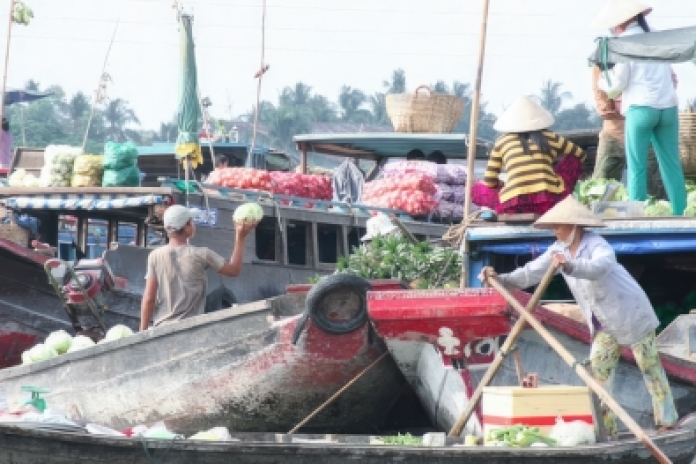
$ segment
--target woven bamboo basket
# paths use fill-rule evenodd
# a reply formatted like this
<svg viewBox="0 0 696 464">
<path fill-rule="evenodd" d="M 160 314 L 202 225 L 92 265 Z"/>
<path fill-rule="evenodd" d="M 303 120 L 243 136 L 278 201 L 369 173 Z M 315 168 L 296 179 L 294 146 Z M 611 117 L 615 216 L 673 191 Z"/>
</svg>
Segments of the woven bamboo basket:
<svg viewBox="0 0 696 464">
<path fill-rule="evenodd" d="M 460 96 L 432 93 L 428 86 L 421 85 L 411 94 L 387 94 L 386 99 L 386 106 L 387 112 L 396 132 L 411 133 L 451 133 L 459 122 L 463 113 L 465 101 Z"/>
<path fill-rule="evenodd" d="M 1 238 L 22 246 L 26 248 L 29 244 L 29 231 L 16 224 L 13 214 L 0 206 L 0 221 L 2 221 L 5 217 L 9 218 L 9 223 L 0 222 L 0 239 Z"/>
<path fill-rule="evenodd" d="M 679 114 L 679 130 L 680 154 L 683 170 L 685 175 L 696 175 L 696 112 L 690 109 Z"/>
</svg>

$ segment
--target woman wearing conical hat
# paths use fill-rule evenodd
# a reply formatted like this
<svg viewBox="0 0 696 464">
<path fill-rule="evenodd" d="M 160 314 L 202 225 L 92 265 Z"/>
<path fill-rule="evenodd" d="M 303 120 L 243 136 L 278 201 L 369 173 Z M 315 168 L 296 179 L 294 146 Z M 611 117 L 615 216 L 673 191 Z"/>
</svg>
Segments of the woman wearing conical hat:
<svg viewBox="0 0 696 464">
<path fill-rule="evenodd" d="M 496 276 L 506 287 L 524 289 L 538 284 L 549 267 L 555 265 L 567 284 L 586 319 L 593 340 L 590 355 L 592 374 L 612 394 L 613 375 L 621 353 L 621 347 L 630 347 L 652 398 L 655 422 L 660 429 L 669 429 L 676 423 L 678 418 L 669 384 L 659 358 L 655 338 L 655 331 L 659 322 L 646 294 L 636 281 L 617 260 L 614 250 L 605 239 L 586 228 L 603 227 L 602 221 L 570 195 L 555 206 L 535 222 L 534 227 L 552 230 L 557 240 L 541 256 L 508 274 Z M 603 405 L 605 423 L 608 432 L 615 438 L 617 433 L 616 417 Z M 492 267 L 483 269 L 478 278 L 497 275 Z"/>
<path fill-rule="evenodd" d="M 582 162 L 586 156 L 582 149 L 548 129 L 554 122 L 553 116 L 538 104 L 527 97 L 521 96 L 497 119 L 495 129 L 503 134 L 496 142 L 491 154 L 483 180 L 472 187 L 472 201 L 476 204 L 494 209 L 499 213 L 533 213 L 541 215 L 571 193 L 582 171 Z M 504 185 L 500 180 L 501 171 L 506 171 L 506 181 Z"/>
<path fill-rule="evenodd" d="M 670 64 L 655 62 L 632 62 L 617 64 L 600 77 L 597 86 L 611 97 L 622 95 L 621 111 L 625 119 L 625 140 L 627 167 L 627 186 L 630 200 L 647 200 L 647 163 L 649 147 L 653 144 L 662 178 L 674 215 L 682 215 L 686 205 L 686 187 L 679 152 L 679 134 L 678 103 L 676 91 L 676 79 Z M 650 29 L 645 18 L 653 9 L 634 0 L 609 0 L 592 23 L 592 28 L 607 29 L 615 36 L 620 37 L 649 33 Z"/>
</svg>

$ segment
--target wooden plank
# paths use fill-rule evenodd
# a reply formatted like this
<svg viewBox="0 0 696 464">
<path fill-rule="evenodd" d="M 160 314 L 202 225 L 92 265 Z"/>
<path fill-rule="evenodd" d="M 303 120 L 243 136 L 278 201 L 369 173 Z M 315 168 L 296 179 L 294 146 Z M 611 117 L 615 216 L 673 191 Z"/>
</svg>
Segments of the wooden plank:
<svg viewBox="0 0 696 464">
<path fill-rule="evenodd" d="M 540 216 L 532 213 L 521 213 L 519 214 L 502 214 L 498 215 L 498 222 L 533 222 L 537 220 Z"/>
</svg>

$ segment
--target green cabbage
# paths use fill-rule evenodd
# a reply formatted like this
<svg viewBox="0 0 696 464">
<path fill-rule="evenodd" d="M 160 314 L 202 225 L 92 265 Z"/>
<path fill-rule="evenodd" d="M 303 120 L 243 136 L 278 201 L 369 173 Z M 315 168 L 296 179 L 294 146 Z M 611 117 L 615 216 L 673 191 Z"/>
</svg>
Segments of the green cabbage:
<svg viewBox="0 0 696 464">
<path fill-rule="evenodd" d="M 49 334 L 45 341 L 45 345 L 55 350 L 59 354 L 63 354 L 67 352 L 70 347 L 72 343 L 72 337 L 68 333 L 63 330 L 59 330 Z"/>
<path fill-rule="evenodd" d="M 104 343 L 117 340 L 128 337 L 133 335 L 133 331 L 125 325 L 120 324 L 115 326 L 108 330 L 104 339 L 99 342 Z"/>
<path fill-rule="evenodd" d="M 30 355 L 30 350 L 27 350 L 23 352 L 21 356 L 22 362 L 23 365 L 27 365 L 32 363 L 33 362 Z"/>
<path fill-rule="evenodd" d="M 250 223 L 260 221 L 263 217 L 263 211 L 261 207 L 256 203 L 246 203 L 236 208 L 236 209 L 233 215 L 233 221 L 236 223 Z"/>
<path fill-rule="evenodd" d="M 49 347 L 44 344 L 37 344 L 29 350 L 28 357 L 32 362 L 38 362 L 52 358 L 58 356 L 58 353 L 53 349 Z"/>
<path fill-rule="evenodd" d="M 658 200 L 660 201 L 647 202 L 644 211 L 645 216 L 672 216 L 672 208 L 669 202 L 664 200 Z"/>
<path fill-rule="evenodd" d="M 70 353 L 96 345 L 89 337 L 82 335 L 78 335 L 73 339 L 71 347 L 68 349 L 67 353 Z"/>
<path fill-rule="evenodd" d="M 579 202 L 588 205 L 594 201 L 598 201 L 602 199 L 606 190 L 609 185 L 616 185 L 617 189 L 611 200 L 614 201 L 628 201 L 628 195 L 624 185 L 617 181 L 612 179 L 588 179 L 588 180 L 577 182 L 575 189 L 575 195 Z"/>
</svg>

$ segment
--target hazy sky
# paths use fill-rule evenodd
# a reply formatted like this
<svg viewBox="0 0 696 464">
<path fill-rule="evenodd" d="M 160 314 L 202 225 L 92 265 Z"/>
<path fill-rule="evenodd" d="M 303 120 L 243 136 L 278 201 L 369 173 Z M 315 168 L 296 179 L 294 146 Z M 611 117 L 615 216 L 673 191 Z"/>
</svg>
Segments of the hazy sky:
<svg viewBox="0 0 696 464">
<path fill-rule="evenodd" d="M 335 102 L 343 83 L 370 93 L 382 90 L 382 83 L 397 68 L 405 69 L 408 89 L 438 80 L 474 82 L 483 0 L 267 0 L 266 62 L 271 66 L 263 82 L 262 98 L 275 102 L 279 90 L 300 80 Z M 170 121 L 176 112 L 179 62 L 177 21 L 171 0 L 25 0 L 36 14 L 31 26 L 13 26 L 7 86 L 20 88 L 30 77 L 43 85 L 60 84 L 69 95 L 80 90 L 92 96 L 97 84 L 114 27 L 121 20 L 106 71 L 114 79 L 108 90 L 109 97 L 127 99 L 140 118 L 143 128 L 156 129 L 162 121 Z M 586 59 L 602 31 L 591 30 L 588 25 L 605 0 L 491 0 L 482 98 L 490 103 L 488 109 L 497 114 L 518 95 L 535 93 L 546 78 L 561 82 L 573 96 L 572 103 L 592 101 Z M 182 3 L 194 14 L 194 27 L 201 92 L 212 100 L 211 115 L 227 118 L 249 111 L 255 100 L 256 82 L 252 77 L 260 62 L 262 0 L 188 0 Z M 667 0 L 657 3 L 649 19 L 655 30 L 696 25 L 696 0 Z M 696 98 L 696 66 L 689 64 L 674 66 L 680 79 L 680 100 Z M 0 15 L 0 35 L 5 38 L 7 15 Z M 9 7 L 9 0 L 1 0 L 0 14 Z"/>
</svg>

